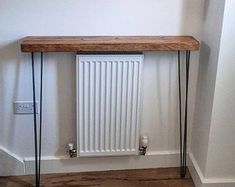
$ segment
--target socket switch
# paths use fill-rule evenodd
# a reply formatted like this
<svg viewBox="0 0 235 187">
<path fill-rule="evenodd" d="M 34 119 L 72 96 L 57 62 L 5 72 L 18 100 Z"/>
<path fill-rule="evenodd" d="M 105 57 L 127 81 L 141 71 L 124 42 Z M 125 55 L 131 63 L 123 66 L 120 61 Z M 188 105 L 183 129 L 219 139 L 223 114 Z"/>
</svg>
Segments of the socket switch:
<svg viewBox="0 0 235 187">
<path fill-rule="evenodd" d="M 14 104 L 14 113 L 17 114 L 33 114 L 34 112 L 34 107 L 33 102 L 29 101 L 15 101 Z M 36 102 L 36 113 L 38 113 L 38 102 Z"/>
</svg>

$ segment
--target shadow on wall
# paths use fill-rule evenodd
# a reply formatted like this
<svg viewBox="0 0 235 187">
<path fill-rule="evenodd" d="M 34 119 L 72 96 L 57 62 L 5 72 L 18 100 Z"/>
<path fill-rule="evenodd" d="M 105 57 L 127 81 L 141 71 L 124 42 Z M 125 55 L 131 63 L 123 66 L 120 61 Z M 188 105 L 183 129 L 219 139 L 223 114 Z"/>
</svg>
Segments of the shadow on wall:
<svg viewBox="0 0 235 187">
<path fill-rule="evenodd" d="M 183 11 L 182 12 L 182 20 L 184 20 L 182 26 L 183 26 L 182 29 L 183 33 L 186 29 L 187 31 L 187 26 L 190 25 L 190 21 L 195 21 L 193 20 L 189 20 L 194 17 L 193 16 L 192 14 L 197 14 L 197 12 L 192 12 L 195 8 L 194 9 L 194 4 L 196 5 L 200 4 L 198 1 L 202 1 L 201 2 L 202 9 L 203 7 L 202 15 L 202 19 L 204 22 L 207 18 L 209 5 L 210 5 L 210 0 L 192 0 L 188 1 L 189 0 L 183 0 L 182 4 L 183 6 L 182 10 L 185 10 Z M 189 30 L 192 30 L 192 28 L 189 28 Z M 191 15 L 192 17 L 189 16 Z M 198 20 L 198 17 L 197 18 Z"/>
<path fill-rule="evenodd" d="M 210 0 L 204 0 L 204 4 L 203 13 L 203 20 L 205 21 L 207 17 L 209 5 L 210 4 Z"/>
<path fill-rule="evenodd" d="M 42 127 L 42 156 L 60 156 L 66 154 L 66 147 L 67 143 L 71 142 L 76 141 L 76 92 L 75 90 L 76 86 L 75 81 L 76 79 L 74 54 L 68 53 L 48 53 L 44 53 L 43 74 L 43 112 L 42 116 L 43 120 Z M 40 70 L 40 55 L 38 52 L 35 56 L 35 63 L 36 61 L 35 70 L 38 74 Z M 40 84 L 39 77 L 39 73 L 36 77 L 36 84 Z M 39 87 L 37 87 L 36 92 L 39 93 Z M 33 141 L 33 134 L 31 134 L 31 138 Z M 37 100 L 39 100 L 39 95 L 37 95 Z"/>
<path fill-rule="evenodd" d="M 59 124 L 58 122 L 59 135 L 57 139 L 58 139 L 59 143 L 59 148 L 56 153 L 56 154 L 61 155 L 65 155 L 66 153 L 67 144 L 71 142 L 75 145 L 76 145 L 77 130 L 76 117 L 76 71 L 75 54 L 73 53 L 66 54 L 62 53 L 59 58 L 57 62 L 57 75 L 58 87 L 57 85 L 58 98 L 57 102 L 58 104 L 58 118 Z"/>
<path fill-rule="evenodd" d="M 148 52 L 150 53 L 145 53 L 145 62 L 143 73 L 143 102 L 142 117 L 141 124 L 145 127 L 140 131 L 144 134 L 149 135 L 150 142 L 149 146 L 150 150 L 157 150 L 161 151 L 168 150 L 174 150 L 178 149 L 178 133 L 174 133 L 178 131 L 178 108 L 177 101 L 178 103 L 177 76 L 177 53 L 167 53 L 163 52 L 159 53 L 152 53 Z"/>
<path fill-rule="evenodd" d="M 165 136 L 161 137 L 162 142 L 161 145 L 163 145 L 162 149 L 167 150 L 172 143 L 172 142 L 168 141 L 172 139 L 172 134 L 174 137 L 174 144 L 172 148 L 170 148 L 170 149 L 174 149 L 178 147 L 179 145 L 179 138 L 178 133 L 174 132 L 179 132 L 178 117 L 178 107 L 177 103 L 178 99 L 177 80 L 177 53 L 162 53 L 164 54 L 161 54 L 166 56 L 169 62 L 167 65 L 164 61 L 161 61 L 161 56 L 158 61 L 157 63 L 156 61 L 156 71 L 155 76 L 156 74 L 157 88 L 157 97 L 159 105 L 158 108 L 158 117 L 159 115 L 160 126 L 159 130 L 163 132 L 161 133 L 169 136 Z M 162 79 L 164 75 L 161 76 L 161 68 L 167 66 L 168 73 L 166 75 L 168 81 L 166 85 L 163 84 L 164 81 Z M 163 99 L 165 94 L 167 95 L 167 100 L 166 98 L 167 105 L 163 101 L 165 100 Z M 167 85 L 166 90 L 162 92 L 163 88 Z M 166 132 L 170 130 L 170 133 Z M 163 106 L 167 106 L 166 108 Z M 165 65 L 162 64 L 165 63 Z M 163 116 L 166 115 L 165 117 Z"/>
<path fill-rule="evenodd" d="M 202 37 L 199 64 L 197 84 L 196 100 L 194 114 L 194 119 L 191 149 L 194 156 L 197 161 L 202 172 L 205 172 L 205 167 L 206 165 L 208 148 L 211 120 L 212 111 L 213 107 L 214 93 L 216 81 L 216 77 L 219 51 L 220 47 L 221 30 L 222 26 L 223 18 L 224 1 L 218 1 L 214 2 L 207 0 L 205 0 L 204 3 L 203 18 L 202 31 Z M 201 146 L 197 147 L 199 143 Z"/>
<path fill-rule="evenodd" d="M 210 49 L 210 48 L 205 42 L 201 41 L 201 45 L 199 62 L 198 75 L 197 85 L 196 100 L 197 101 L 195 104 L 195 118 L 198 120 L 196 116 L 200 116 L 200 117 L 199 121 L 195 124 L 200 124 L 200 121 L 206 121 L 210 122 L 210 118 L 212 110 L 213 98 L 213 89 L 209 88 L 212 87 L 204 82 L 206 82 L 208 78 L 207 77 L 209 69 Z M 210 93 L 209 95 L 204 93 Z M 205 107 L 200 107 L 203 106 Z"/>
<path fill-rule="evenodd" d="M 20 44 L 20 40 L 16 41 L 0 47 L 0 107 L 0 163 L 1 167 L 0 175 L 12 174 L 16 173 L 19 174 L 23 174 L 23 166 L 21 162 L 20 167 L 16 157 L 15 159 L 13 154 L 4 151 L 5 147 L 11 152 L 17 147 L 16 143 L 22 143 L 20 138 L 18 142 L 14 140 L 17 139 L 17 136 L 20 136 L 19 131 L 18 131 L 20 127 L 16 125 L 16 119 L 14 115 L 13 105 L 13 101 L 17 99 L 19 93 L 19 89 L 22 79 L 21 74 L 25 72 L 21 69 L 25 69 L 25 61 L 22 62 L 21 59 L 22 56 L 19 49 Z M 20 169 L 21 173 L 18 173 Z"/>
<path fill-rule="evenodd" d="M 200 29 L 199 31 L 201 24 L 202 14 L 204 14 L 202 9 L 203 7 L 204 0 L 190 0 L 191 1 L 186 0 L 182 0 L 181 3 L 182 4 L 181 11 L 181 25 L 180 34 L 191 35 L 195 36 L 199 38 L 200 36 Z M 207 2 L 210 0 L 205 0 Z"/>
<path fill-rule="evenodd" d="M 208 149 L 207 150 L 208 145 L 207 142 L 209 141 L 210 125 L 212 111 L 213 103 L 213 96 L 214 92 L 215 82 L 212 82 L 216 79 L 214 78 L 210 78 L 212 77 L 208 74 L 213 74 L 210 63 L 211 50 L 209 46 L 204 42 L 202 40 L 201 44 L 199 64 L 198 75 L 196 95 L 196 100 L 194 108 L 193 130 L 191 146 L 191 149 L 196 159 L 200 159 L 202 163 L 205 163 L 206 155 L 205 157 L 201 157 L 198 155 L 204 155 L 204 154 Z M 199 149 L 198 150 L 198 145 L 199 143 L 201 148 Z M 201 166 L 205 168 L 205 165 Z M 216 77 L 214 74 L 213 76 Z M 201 169 L 204 170 L 204 168 Z M 215 79 L 213 80 L 210 79 Z"/>
</svg>

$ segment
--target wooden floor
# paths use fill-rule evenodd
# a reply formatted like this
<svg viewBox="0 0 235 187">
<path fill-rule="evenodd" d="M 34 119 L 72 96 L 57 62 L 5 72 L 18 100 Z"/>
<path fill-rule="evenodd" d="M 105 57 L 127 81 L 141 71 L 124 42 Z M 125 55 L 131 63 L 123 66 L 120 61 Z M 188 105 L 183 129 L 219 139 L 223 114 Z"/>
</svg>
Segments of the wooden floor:
<svg viewBox="0 0 235 187">
<path fill-rule="evenodd" d="M 161 168 L 159 169 L 151 169 L 131 170 L 115 171 L 93 172 L 77 173 L 55 174 L 49 174 L 41 176 L 41 186 L 46 187 L 100 187 L 194 187 L 191 177 L 188 171 L 185 178 L 181 179 L 179 175 L 179 168 Z M 34 180 L 34 176 L 30 175 L 26 176 L 2 177 L 0 177 L 0 187 L 18 187 L 33 186 Z"/>
</svg>

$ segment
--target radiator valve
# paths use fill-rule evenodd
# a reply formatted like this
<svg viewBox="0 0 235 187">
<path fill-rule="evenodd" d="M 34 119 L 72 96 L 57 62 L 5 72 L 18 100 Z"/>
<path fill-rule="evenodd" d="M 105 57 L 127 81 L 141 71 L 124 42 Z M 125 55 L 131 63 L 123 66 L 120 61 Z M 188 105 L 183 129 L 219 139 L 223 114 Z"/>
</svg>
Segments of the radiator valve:
<svg viewBox="0 0 235 187">
<path fill-rule="evenodd" d="M 67 151 L 69 154 L 70 158 L 78 157 L 77 156 L 77 151 L 74 147 L 74 144 L 73 143 L 69 143 L 68 146 L 68 150 Z"/>
<path fill-rule="evenodd" d="M 145 155 L 147 151 L 148 141 L 148 136 L 142 136 L 141 141 L 141 147 L 139 149 L 141 155 Z"/>
</svg>

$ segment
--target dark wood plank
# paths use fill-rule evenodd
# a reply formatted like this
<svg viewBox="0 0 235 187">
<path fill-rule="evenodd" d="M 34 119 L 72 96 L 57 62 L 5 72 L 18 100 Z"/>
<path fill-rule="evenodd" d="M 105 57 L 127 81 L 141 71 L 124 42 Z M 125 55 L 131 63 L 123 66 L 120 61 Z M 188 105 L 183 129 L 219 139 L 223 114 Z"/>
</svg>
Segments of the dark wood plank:
<svg viewBox="0 0 235 187">
<path fill-rule="evenodd" d="M 191 36 L 31 36 L 24 38 L 21 44 L 21 51 L 24 52 L 133 52 L 156 51 L 169 51 L 188 50 L 195 51 L 199 50 L 199 43 L 196 39 Z"/>
<path fill-rule="evenodd" d="M 114 180 L 110 181 L 106 181 L 102 183 L 101 187 L 195 187 L 192 181 L 192 179 L 172 179 L 168 180 L 164 180 L 146 181 L 120 181 Z"/>
<path fill-rule="evenodd" d="M 146 187 L 195 187 L 188 171 L 185 178 L 181 180 L 179 173 L 179 168 L 160 168 L 158 169 L 151 169 L 129 170 L 110 171 L 92 172 L 73 173 L 59 174 L 47 174 L 41 176 L 41 186 L 48 187 L 61 187 L 65 186 L 88 187 Z M 34 175 L 29 175 L 26 176 L 0 177 L 0 187 L 9 187 L 13 186 L 16 187 L 20 187 L 33 186 L 34 182 Z"/>
</svg>

